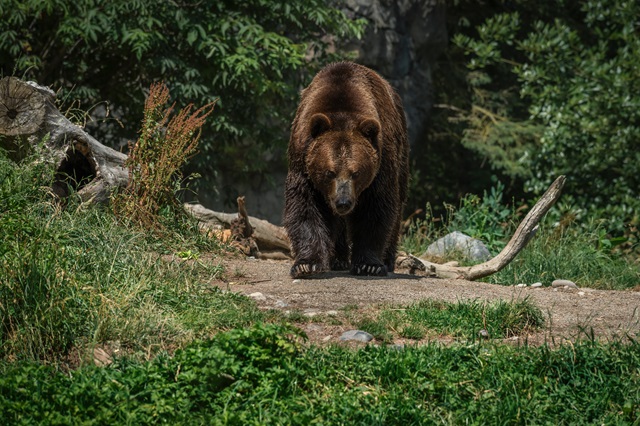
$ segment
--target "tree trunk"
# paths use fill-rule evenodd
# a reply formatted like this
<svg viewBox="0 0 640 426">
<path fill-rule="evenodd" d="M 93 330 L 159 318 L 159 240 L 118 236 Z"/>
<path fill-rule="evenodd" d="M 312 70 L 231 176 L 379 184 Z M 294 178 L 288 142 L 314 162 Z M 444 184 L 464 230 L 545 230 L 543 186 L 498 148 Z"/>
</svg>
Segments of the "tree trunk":
<svg viewBox="0 0 640 426">
<path fill-rule="evenodd" d="M 52 190 L 61 199 L 69 195 L 69 189 L 75 190 L 83 201 L 107 202 L 112 189 L 127 185 L 128 179 L 128 172 L 124 165 L 127 156 L 103 145 L 61 114 L 54 104 L 56 95 L 51 89 L 40 86 L 33 82 L 25 82 L 13 77 L 6 77 L 0 80 L 0 148 L 5 149 L 13 160 L 20 161 L 33 152 L 38 144 L 43 142 L 47 152 L 45 156 L 55 162 L 56 172 Z"/>
</svg>

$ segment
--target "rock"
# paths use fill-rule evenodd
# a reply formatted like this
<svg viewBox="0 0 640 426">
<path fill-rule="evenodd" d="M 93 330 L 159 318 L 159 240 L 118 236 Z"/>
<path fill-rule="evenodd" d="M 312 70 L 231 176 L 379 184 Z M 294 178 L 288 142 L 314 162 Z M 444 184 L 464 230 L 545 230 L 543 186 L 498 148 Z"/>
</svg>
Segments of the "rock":
<svg viewBox="0 0 640 426">
<path fill-rule="evenodd" d="M 278 300 L 274 303 L 274 307 L 279 308 L 284 308 L 289 307 L 289 304 L 285 302 L 282 300 Z"/>
<path fill-rule="evenodd" d="M 317 309 L 313 308 L 308 308 L 303 311 L 303 315 L 306 317 L 313 317 L 321 313 L 321 311 Z"/>
<path fill-rule="evenodd" d="M 344 4 L 345 13 L 350 17 L 367 19 L 368 24 L 361 40 L 354 40 L 352 46 L 346 46 L 347 50 L 357 50 L 358 56 L 356 61 L 381 73 L 396 90 L 401 97 L 407 118 L 409 138 L 412 149 L 425 143 L 424 135 L 431 117 L 434 100 L 432 71 L 437 66 L 440 53 L 445 50 L 449 41 L 446 22 L 446 2 L 435 0 L 406 1 L 374 0 L 346 0 Z"/>
<path fill-rule="evenodd" d="M 543 286 L 544 285 L 540 282 L 538 282 L 531 284 L 530 288 L 538 288 Z"/>
<path fill-rule="evenodd" d="M 103 367 L 108 365 L 112 363 L 113 361 L 111 357 L 104 349 L 97 347 L 95 347 L 93 353 L 93 359 L 96 366 Z"/>
<path fill-rule="evenodd" d="M 489 337 L 489 334 L 487 330 L 485 329 L 481 329 L 478 333 L 479 337 L 486 339 L 490 338 Z"/>
<path fill-rule="evenodd" d="M 257 301 L 266 301 L 267 299 L 265 295 L 259 292 L 255 292 L 250 294 L 247 296 Z"/>
<path fill-rule="evenodd" d="M 355 330 L 350 330 L 345 332 L 341 335 L 339 339 L 343 341 L 358 341 L 362 342 L 367 343 L 373 340 L 373 336 L 365 331 Z"/>
<path fill-rule="evenodd" d="M 460 232 L 455 231 L 439 239 L 430 245 L 425 253 L 427 255 L 445 257 L 452 253 L 459 253 L 467 259 L 474 261 L 485 261 L 491 258 L 491 254 L 485 245 L 480 241 L 470 237 Z"/>
<path fill-rule="evenodd" d="M 577 293 L 579 294 L 577 295 L 584 296 L 585 294 L 585 292 L 581 291 Z"/>
<path fill-rule="evenodd" d="M 302 282 L 302 280 L 298 279 L 294 279 L 292 283 L 294 284 L 298 284 Z"/>
<path fill-rule="evenodd" d="M 338 311 L 334 310 L 328 310 L 330 311 L 326 311 L 325 314 L 329 316 L 336 316 L 338 315 Z"/>
<path fill-rule="evenodd" d="M 521 284 L 516 284 L 518 285 L 514 286 L 520 288 L 527 287 L 527 284 L 523 283 L 519 283 Z"/>
<path fill-rule="evenodd" d="M 567 287 L 572 288 L 578 288 L 576 284 L 574 282 L 567 280 L 561 279 L 557 279 L 552 282 L 552 287 L 557 288 L 563 288 Z"/>
</svg>

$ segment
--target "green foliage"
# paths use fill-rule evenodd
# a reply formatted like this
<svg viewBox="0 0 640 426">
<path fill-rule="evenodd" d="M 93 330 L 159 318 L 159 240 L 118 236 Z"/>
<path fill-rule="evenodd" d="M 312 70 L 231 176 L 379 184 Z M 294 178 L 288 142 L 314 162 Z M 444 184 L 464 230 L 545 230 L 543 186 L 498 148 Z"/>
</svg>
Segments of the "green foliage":
<svg viewBox="0 0 640 426">
<path fill-rule="evenodd" d="M 485 189 L 482 197 L 472 194 L 468 194 L 460 199 L 460 204 L 458 209 L 451 205 L 445 205 L 445 217 L 435 218 L 430 205 L 426 206 L 426 213 L 424 218 L 417 217 L 412 223 L 402 243 L 404 250 L 413 253 L 423 253 L 430 243 L 450 232 L 458 231 L 482 241 L 488 248 L 492 254 L 496 254 L 504 248 L 514 228 L 519 212 L 512 206 L 505 204 L 503 200 L 504 190 L 504 185 L 498 181 L 490 189 L 488 193 Z"/>
<path fill-rule="evenodd" d="M 559 202 L 539 225 L 539 230 L 528 244 L 509 265 L 499 272 L 487 278 L 488 282 L 505 284 L 542 282 L 548 285 L 555 279 L 569 279 L 581 286 L 602 289 L 627 289 L 636 287 L 640 281 L 640 267 L 633 259 L 632 255 L 637 248 L 637 241 L 624 237 L 612 237 L 605 220 L 580 221 L 577 216 L 582 214 L 572 203 Z M 527 205 L 516 208 L 504 204 L 502 194 L 503 186 L 498 183 L 480 198 L 474 195 L 468 195 L 461 199 L 460 207 L 447 206 L 447 216 L 443 218 L 434 218 L 428 205 L 426 218 L 414 220 L 402 242 L 402 250 L 419 255 L 425 252 L 429 244 L 450 232 L 461 231 L 484 242 L 494 256 L 505 246 L 525 212 Z M 536 200 L 531 200 L 528 205 L 533 206 Z"/>
<path fill-rule="evenodd" d="M 129 351 L 151 353 L 167 346 L 176 347 L 198 336 L 205 336 L 230 327 L 250 324 L 264 316 L 252 302 L 241 296 L 219 291 L 208 284 L 223 272 L 219 262 L 210 256 L 207 260 L 172 260 L 165 255 L 180 252 L 216 251 L 216 243 L 203 238 L 195 223 L 185 223 L 178 232 L 168 229 L 161 240 L 150 234 L 124 226 L 110 213 L 98 207 L 80 208 L 71 196 L 67 208 L 58 207 L 47 192 L 53 178 L 53 167 L 40 160 L 38 151 L 18 165 L 0 153 L 0 242 L 0 359 L 24 359 L 63 362 L 74 350 L 81 354 L 93 346 L 116 341 Z"/>
<path fill-rule="evenodd" d="M 236 330 L 219 335 L 208 341 L 197 342 L 176 353 L 175 357 L 161 356 L 149 362 L 119 359 L 106 369 L 87 366 L 68 374 L 56 372 L 49 368 L 27 363 L 0 364 L 0 416 L 10 424 L 66 424 L 71 423 L 114 424 L 363 424 L 423 424 L 427 423 L 478 424 L 632 424 L 640 419 L 640 348 L 637 342 L 602 344 L 583 342 L 551 349 L 547 346 L 533 347 L 481 344 L 443 346 L 436 344 L 396 349 L 370 347 L 356 351 L 337 347 L 300 349 L 291 329 L 274 326 L 257 326 L 247 330 Z"/>
<path fill-rule="evenodd" d="M 471 193 L 460 200 L 460 207 L 452 213 L 448 226 L 449 230 L 457 230 L 464 233 L 485 243 L 492 254 L 496 254 L 504 248 L 513 230 L 516 217 L 515 208 L 504 204 L 503 199 L 504 185 L 499 181 L 488 191 L 484 191 L 482 198 Z"/>
<path fill-rule="evenodd" d="M 617 241 L 612 242 L 602 224 L 592 223 L 586 229 L 575 223 L 554 228 L 552 220 L 547 219 L 540 226 L 540 230 L 527 246 L 512 262 L 499 272 L 486 278 L 486 281 L 494 283 L 529 283 L 540 282 L 549 286 L 554 279 L 567 279 L 575 282 L 578 286 L 602 289 L 628 289 L 637 287 L 640 282 L 640 268 L 638 264 L 629 261 L 612 251 L 612 247 Z"/>
<path fill-rule="evenodd" d="M 478 37 L 457 36 L 454 41 L 472 55 L 469 66 L 474 71 L 469 74 L 476 110 L 481 111 L 489 120 L 477 120 L 479 115 L 472 112 L 469 116 L 470 127 L 465 136 L 467 145 L 484 153 L 495 166 L 526 179 L 526 189 L 539 194 L 560 174 L 568 175 L 564 198 L 571 197 L 579 207 L 609 221 L 607 228 L 620 234 L 624 231 L 622 224 L 636 222 L 639 203 L 640 152 L 636 149 L 640 134 L 640 76 L 637 65 L 640 58 L 640 37 L 637 30 L 640 6 L 637 2 L 620 0 L 591 0 L 579 3 L 579 7 L 569 2 L 554 0 L 527 16 L 516 12 L 497 14 L 478 27 Z M 554 19 L 548 14 L 549 6 L 555 8 Z"/>
<path fill-rule="evenodd" d="M 166 81 L 179 103 L 188 100 L 203 106 L 219 97 L 218 112 L 203 132 L 202 154 L 197 158 L 199 169 L 211 176 L 217 171 L 231 176 L 268 170 L 265 159 L 279 156 L 286 145 L 286 133 L 294 110 L 299 89 L 319 65 L 345 56 L 339 49 L 327 49 L 330 45 L 339 47 L 341 41 L 359 36 L 363 30 L 363 22 L 350 20 L 331 3 L 320 0 L 282 1 L 277 0 L 213 1 L 182 3 L 149 0 L 97 2 L 90 0 L 70 2 L 57 0 L 3 0 L 0 5 L 0 68 L 5 75 L 15 74 L 61 90 L 68 101 L 79 100 L 84 110 L 106 101 L 111 115 L 92 132 L 115 145 L 121 136 L 130 140 L 140 118 L 146 89 L 154 81 Z"/>
<path fill-rule="evenodd" d="M 472 340 L 477 340 L 479 331 L 485 329 L 488 333 L 490 338 L 501 339 L 537 330 L 544 325 L 543 315 L 539 308 L 526 299 L 510 302 L 500 301 L 496 303 L 490 303 L 475 301 L 462 301 L 455 303 L 425 300 L 402 309 L 398 308 L 383 310 L 375 319 L 367 318 L 359 322 L 358 328 L 371 333 L 379 340 L 390 341 L 391 331 L 397 331 L 403 338 L 414 339 L 421 339 L 428 335 L 434 336 L 445 335 Z"/>
</svg>

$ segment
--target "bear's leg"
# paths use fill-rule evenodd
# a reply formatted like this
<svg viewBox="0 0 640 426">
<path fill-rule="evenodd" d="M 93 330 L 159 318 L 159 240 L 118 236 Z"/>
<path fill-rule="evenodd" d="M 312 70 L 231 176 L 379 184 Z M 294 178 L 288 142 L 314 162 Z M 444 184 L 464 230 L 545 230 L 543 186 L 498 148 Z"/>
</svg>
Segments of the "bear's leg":
<svg viewBox="0 0 640 426">
<path fill-rule="evenodd" d="M 388 272 L 394 272 L 397 252 L 397 246 L 399 241 L 401 224 L 400 216 L 398 213 L 396 223 L 392 229 L 393 229 L 389 237 L 389 243 L 385 253 L 385 257 L 384 261 L 387 268 Z"/>
<path fill-rule="evenodd" d="M 350 266 L 349 257 L 349 246 L 347 234 L 347 228 L 344 219 L 341 218 L 336 221 L 336 226 L 333 232 L 336 240 L 335 249 L 335 255 L 332 261 L 331 269 L 333 270 L 340 271 L 349 270 Z"/>
<path fill-rule="evenodd" d="M 334 244 L 330 231 L 331 226 L 329 222 L 330 212 L 320 194 L 312 188 L 308 180 L 299 174 L 291 173 L 286 180 L 285 194 L 284 226 L 289 237 L 295 260 L 290 272 L 292 277 L 297 278 L 316 273 L 330 270 L 330 260 L 333 256 Z"/>
<path fill-rule="evenodd" d="M 379 210 L 373 209 L 369 209 L 363 205 L 359 205 L 352 217 L 351 224 L 351 229 L 353 245 L 352 250 L 351 268 L 350 273 L 354 275 L 377 276 L 386 276 L 388 271 L 387 267 L 383 262 L 384 257 L 391 228 L 391 222 L 387 216 Z"/>
</svg>

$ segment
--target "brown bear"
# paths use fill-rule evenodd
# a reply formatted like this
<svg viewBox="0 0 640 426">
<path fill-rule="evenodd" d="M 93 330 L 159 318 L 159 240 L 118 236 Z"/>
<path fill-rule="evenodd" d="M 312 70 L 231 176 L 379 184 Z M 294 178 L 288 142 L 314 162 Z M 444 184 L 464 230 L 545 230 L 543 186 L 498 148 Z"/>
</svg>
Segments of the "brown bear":
<svg viewBox="0 0 640 426">
<path fill-rule="evenodd" d="M 328 65 L 318 73 L 307 88 L 302 91 L 300 103 L 293 122 L 288 150 L 289 169 L 285 187 L 284 225 L 289 237 L 295 261 L 291 271 L 293 278 L 330 270 L 350 270 L 351 274 L 384 276 L 393 271 L 401 223 L 401 213 L 406 200 L 409 169 L 408 157 L 409 153 L 405 116 L 400 97 L 385 80 L 372 70 L 352 62 L 342 62 Z"/>
</svg>

